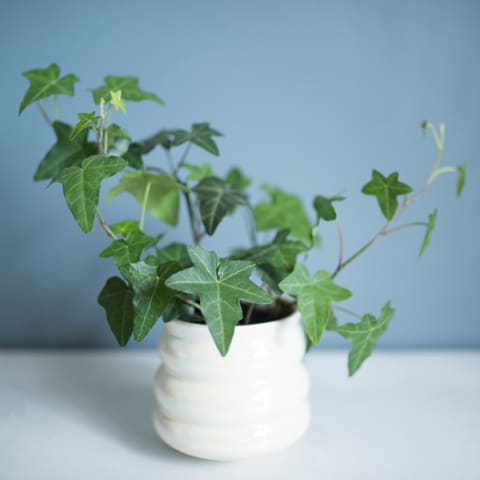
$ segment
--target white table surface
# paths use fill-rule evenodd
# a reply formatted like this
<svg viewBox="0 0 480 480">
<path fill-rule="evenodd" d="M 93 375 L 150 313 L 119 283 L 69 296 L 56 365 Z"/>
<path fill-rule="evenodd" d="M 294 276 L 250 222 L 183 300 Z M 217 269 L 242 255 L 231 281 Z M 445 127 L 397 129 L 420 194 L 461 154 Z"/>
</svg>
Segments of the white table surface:
<svg viewBox="0 0 480 480">
<path fill-rule="evenodd" d="M 157 352 L 26 352 L 4 351 L 0 353 L 0 480 L 101 480 L 105 479 L 232 480 L 385 479 L 480 480 L 480 352 L 376 352 L 353 380 L 346 377 L 346 352 L 322 351 L 309 354 L 306 362 L 312 376 L 313 385 L 311 394 L 313 418 L 310 430 L 297 444 L 284 452 L 237 462 L 225 463 L 198 460 L 175 452 L 157 438 L 150 423 L 153 404 L 152 377 L 158 364 Z"/>
</svg>

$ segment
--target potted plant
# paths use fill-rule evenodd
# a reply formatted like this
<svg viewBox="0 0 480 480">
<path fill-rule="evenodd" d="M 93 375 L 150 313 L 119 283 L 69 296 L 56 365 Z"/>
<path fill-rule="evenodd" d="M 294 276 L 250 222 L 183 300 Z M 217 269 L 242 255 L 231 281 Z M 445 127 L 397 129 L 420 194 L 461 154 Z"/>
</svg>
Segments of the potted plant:
<svg viewBox="0 0 480 480">
<path fill-rule="evenodd" d="M 456 193 L 460 196 L 465 182 L 466 166 L 450 167 L 441 164 L 446 128 L 422 122 L 423 133 L 431 132 L 437 152 L 432 171 L 421 188 L 415 191 L 395 172 L 387 174 L 374 170 L 360 191 L 375 198 L 386 223 L 368 242 L 349 256 L 344 257 L 342 231 L 337 220 L 340 256 L 335 270 L 310 272 L 302 260 L 307 252 L 319 246 L 318 228 L 327 222 L 336 222 L 336 204 L 346 198 L 317 195 L 308 210 L 299 197 L 272 185 L 261 186 L 265 199 L 253 205 L 248 193 L 251 182 L 236 166 L 220 177 L 209 163 L 198 165 L 187 162 L 191 148 L 199 148 L 218 157 L 217 139 L 223 135 L 207 123 L 195 123 L 188 129 L 164 129 L 141 141 L 134 141 L 120 123 L 126 110 L 125 101 L 150 101 L 163 106 L 163 101 L 155 94 L 142 90 L 136 77 L 107 76 L 101 86 L 92 90 L 93 105 L 80 114 L 74 126 L 58 120 L 57 96 L 74 94 L 74 85 L 80 80 L 73 74 L 61 76 L 59 67 L 54 63 L 46 68 L 26 71 L 22 74 L 30 83 L 20 106 L 20 112 L 35 102 L 57 139 L 41 161 L 33 178 L 61 184 L 68 208 L 84 233 L 91 232 L 96 218 L 110 240 L 99 256 L 113 259 L 120 274 L 108 279 L 97 300 L 105 310 L 108 323 L 119 344 L 125 347 L 132 335 L 137 342 L 143 340 L 160 317 L 165 323 L 159 346 L 162 363 L 155 380 L 156 406 L 154 421 L 158 433 L 169 445 L 191 455 L 214 459 L 231 459 L 260 454 L 283 448 L 295 441 L 308 427 L 310 414 L 308 403 L 309 376 L 301 361 L 306 350 L 320 341 L 325 330 L 335 331 L 353 344 L 348 356 L 348 375 L 353 375 L 370 355 L 379 336 L 385 331 L 395 311 L 387 301 L 378 314 L 358 315 L 338 305 L 352 295 L 348 289 L 335 283 L 338 274 L 382 237 L 410 227 L 424 230 L 419 255 L 424 253 L 435 225 L 436 209 L 424 222 L 400 223 L 403 212 L 418 200 L 442 173 L 457 172 Z M 222 220 L 240 210 L 248 213 L 251 245 L 238 247 L 233 239 L 231 254 L 223 258 L 201 247 L 204 236 L 214 235 Z M 123 193 L 131 194 L 139 204 L 139 219 L 112 224 L 103 218 L 98 205 L 102 180 L 121 173 L 118 183 L 107 195 L 110 200 Z M 145 232 L 144 222 L 147 212 L 165 226 L 176 226 L 182 201 L 186 209 L 192 237 L 189 243 L 168 242 L 168 235 Z M 149 153 L 157 149 L 164 150 L 164 160 L 147 162 Z M 353 322 L 338 322 L 338 312 L 355 317 Z M 257 232 L 266 232 L 268 241 L 258 242 Z M 48 112 L 51 100 L 54 118 Z"/>
</svg>

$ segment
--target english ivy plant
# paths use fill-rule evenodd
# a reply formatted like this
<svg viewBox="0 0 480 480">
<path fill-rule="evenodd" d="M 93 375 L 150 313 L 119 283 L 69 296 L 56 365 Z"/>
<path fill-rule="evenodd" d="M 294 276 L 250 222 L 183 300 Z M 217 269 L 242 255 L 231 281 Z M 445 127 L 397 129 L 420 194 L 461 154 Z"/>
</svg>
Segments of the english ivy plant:
<svg viewBox="0 0 480 480">
<path fill-rule="evenodd" d="M 158 107 L 165 104 L 156 94 L 142 89 L 138 78 L 107 75 L 103 84 L 91 90 L 92 102 L 72 125 L 59 120 L 57 100 L 59 95 L 73 96 L 78 77 L 71 73 L 62 76 L 58 64 L 23 72 L 30 84 L 20 105 L 19 114 L 35 102 L 44 119 L 53 130 L 54 143 L 39 163 L 33 180 L 61 184 L 68 208 L 83 232 L 90 233 L 96 219 L 111 241 L 100 253 L 101 258 L 112 258 L 120 275 L 108 279 L 97 300 L 105 310 L 108 323 L 119 344 L 126 345 L 132 336 L 140 342 L 160 318 L 167 322 L 176 318 L 188 322 L 205 323 L 220 354 L 227 355 L 237 325 L 280 319 L 296 309 L 300 312 L 309 346 L 319 343 L 325 330 L 336 332 L 352 343 L 348 361 L 348 374 L 353 375 L 372 352 L 379 337 L 386 329 L 395 311 L 387 301 L 378 316 L 368 313 L 359 315 L 338 304 L 352 297 L 352 291 L 336 283 L 336 278 L 343 269 L 383 237 L 410 227 L 423 228 L 424 236 L 418 252 L 421 256 L 430 243 L 438 212 L 433 210 L 426 221 L 399 223 L 403 213 L 425 193 L 440 174 L 457 173 L 456 194 L 461 195 L 466 179 L 466 165 L 455 167 L 441 165 L 445 139 L 445 125 L 437 127 L 426 121 L 421 124 L 424 133 L 431 132 L 437 151 L 431 174 L 416 192 L 397 172 L 373 172 L 360 191 L 375 198 L 385 221 L 384 226 L 356 251 L 344 258 L 343 235 L 336 209 L 345 197 L 318 195 L 312 199 L 310 212 L 299 196 L 272 185 L 260 186 L 266 197 L 254 205 L 248 196 L 251 180 L 236 166 L 223 176 L 215 173 L 215 165 L 187 163 L 187 157 L 193 147 L 216 157 L 220 155 L 217 143 L 223 134 L 205 122 L 197 122 L 184 129 L 166 128 L 142 140 L 134 141 L 122 124 L 127 109 L 125 102 L 151 101 Z M 238 209 L 247 212 L 251 245 L 234 249 L 224 259 L 200 246 L 204 237 L 214 235 L 226 216 L 237 214 Z M 103 180 L 121 173 L 118 182 L 107 195 L 109 201 L 122 194 L 130 194 L 139 204 L 139 219 L 111 224 L 104 219 L 99 208 L 99 195 Z M 318 230 L 327 222 L 336 222 L 339 236 L 339 256 L 336 268 L 329 272 L 323 267 L 312 273 L 303 262 L 307 253 L 319 245 Z M 191 243 L 168 242 L 166 228 L 177 226 L 182 201 L 185 206 L 192 237 Z M 161 234 L 145 232 L 144 223 L 147 213 L 159 221 Z M 352 315 L 358 321 L 339 324 L 337 313 Z M 258 232 L 263 232 L 263 243 L 258 240 Z M 153 156 L 159 150 L 164 156 Z"/>
</svg>

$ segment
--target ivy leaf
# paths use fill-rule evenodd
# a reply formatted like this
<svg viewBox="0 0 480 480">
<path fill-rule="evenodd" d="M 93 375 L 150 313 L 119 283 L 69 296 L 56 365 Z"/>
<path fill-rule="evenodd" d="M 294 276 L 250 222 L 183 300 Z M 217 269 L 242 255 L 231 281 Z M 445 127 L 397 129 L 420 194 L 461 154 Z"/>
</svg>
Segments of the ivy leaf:
<svg viewBox="0 0 480 480">
<path fill-rule="evenodd" d="M 348 323 L 337 327 L 337 332 L 352 343 L 352 350 L 349 352 L 348 363 L 349 376 L 352 376 L 360 367 L 366 358 L 370 356 L 380 335 L 385 331 L 394 313 L 394 309 L 390 305 L 388 301 L 383 308 L 378 319 L 374 316 L 370 314 L 365 314 L 359 323 Z"/>
<path fill-rule="evenodd" d="M 257 204 L 254 208 L 254 214 L 257 230 L 285 229 L 289 229 L 292 236 L 309 244 L 311 243 L 311 234 L 312 228 L 309 220 L 305 212 L 302 202 L 298 196 L 286 193 L 277 187 L 263 186 L 262 188 L 270 197 L 270 201 Z"/>
<path fill-rule="evenodd" d="M 336 202 L 345 200 L 345 197 L 339 196 L 330 197 L 330 198 L 318 195 L 314 198 L 313 205 L 315 210 L 317 214 L 317 225 L 321 219 L 328 221 L 332 221 L 336 219 L 337 215 L 334 207 L 332 202 Z"/>
<path fill-rule="evenodd" d="M 214 174 L 211 165 L 207 163 L 205 163 L 199 166 L 187 163 L 183 163 L 181 168 L 186 168 L 191 173 L 187 176 L 187 180 L 200 181 L 207 177 L 212 177 Z"/>
<path fill-rule="evenodd" d="M 73 96 L 75 83 L 79 81 L 79 78 L 73 74 L 66 75 L 60 79 L 60 67 L 54 63 L 46 68 L 34 69 L 21 73 L 31 83 L 24 96 L 19 109 L 19 115 L 29 105 L 36 102 L 41 99 L 49 97 L 53 95 L 63 94 Z"/>
<path fill-rule="evenodd" d="M 128 150 L 121 155 L 128 163 L 132 168 L 139 170 L 143 168 L 143 164 L 142 153 L 143 153 L 141 145 L 135 142 L 133 142 L 128 146 Z"/>
<path fill-rule="evenodd" d="M 139 170 L 134 172 L 126 172 L 122 177 L 118 185 L 110 190 L 107 198 L 111 200 L 121 193 L 126 192 L 130 193 L 137 201 L 141 206 L 143 203 L 146 186 L 150 183 L 150 192 L 146 206 L 146 210 L 156 218 L 170 225 L 175 226 L 178 220 L 179 204 L 179 185 L 169 174 L 155 174 L 147 173 Z"/>
<path fill-rule="evenodd" d="M 251 183 L 251 179 L 243 175 L 240 169 L 236 167 L 232 167 L 228 172 L 226 176 L 225 181 L 237 189 L 242 190 L 249 186 Z"/>
<path fill-rule="evenodd" d="M 79 133 L 87 129 L 91 128 L 95 129 L 98 121 L 100 117 L 94 112 L 88 113 L 78 113 L 78 121 L 71 131 L 70 136 L 71 140 L 77 137 Z"/>
<path fill-rule="evenodd" d="M 110 104 L 114 107 L 116 111 L 121 110 L 125 115 L 126 113 L 126 108 L 125 104 L 122 99 L 122 91 L 120 90 L 116 90 L 114 91 L 110 91 Z"/>
<path fill-rule="evenodd" d="M 194 144 L 214 155 L 218 156 L 219 152 L 218 148 L 212 137 L 218 136 L 222 136 L 222 133 L 210 127 L 209 123 L 194 123 L 190 131 L 182 130 L 177 130 L 174 132 L 175 136 L 172 145 L 177 146 L 189 142 Z"/>
<path fill-rule="evenodd" d="M 110 328 L 118 342 L 121 346 L 125 346 L 130 338 L 133 328 L 134 311 L 132 301 L 132 291 L 124 281 L 117 277 L 111 277 L 107 281 L 98 298 L 98 302 L 105 310 Z"/>
<path fill-rule="evenodd" d="M 210 236 L 214 233 L 219 223 L 231 209 L 239 205 L 247 205 L 247 199 L 245 195 L 220 178 L 214 177 L 206 177 L 192 189 L 197 195 L 199 202 L 199 208 L 203 225 L 206 231 Z"/>
<path fill-rule="evenodd" d="M 376 196 L 378 203 L 383 214 L 388 220 L 392 219 L 397 209 L 398 205 L 397 197 L 412 192 L 412 188 L 408 185 L 398 181 L 398 172 L 391 173 L 388 177 L 383 176 L 379 171 L 373 169 L 372 174 L 372 178 L 362 189 L 363 194 Z"/>
<path fill-rule="evenodd" d="M 121 93 L 123 100 L 132 101 L 137 101 L 150 100 L 164 106 L 164 101 L 157 96 L 156 94 L 144 91 L 139 86 L 139 80 L 137 77 L 129 76 L 123 77 L 110 75 L 105 77 L 105 85 L 92 90 L 93 97 L 95 104 L 99 104 L 102 97 L 103 97 L 105 101 L 109 101 L 111 96 L 111 92 L 121 90 Z"/>
<path fill-rule="evenodd" d="M 246 261 L 236 261 L 227 259 L 219 260 L 215 252 L 208 252 L 198 247 L 192 247 L 188 249 L 193 267 L 174 274 L 167 280 L 166 285 L 171 288 L 190 294 L 195 294 L 199 296 L 203 316 L 215 343 L 222 356 L 226 355 L 231 343 L 236 323 L 244 317 L 239 303 L 240 299 L 258 304 L 267 304 L 271 302 L 271 298 L 259 287 L 248 279 L 255 268 L 253 263 Z"/>
<path fill-rule="evenodd" d="M 133 288 L 134 324 L 133 329 L 135 341 L 140 341 L 145 337 L 158 320 L 160 316 L 176 293 L 175 291 L 165 285 L 165 280 L 180 269 L 179 265 L 173 262 L 169 262 L 164 264 L 151 264 L 144 261 L 124 265 L 120 267 L 121 274 L 126 278 Z"/>
<path fill-rule="evenodd" d="M 140 260 L 141 255 L 144 249 L 149 246 L 155 244 L 156 240 L 152 237 L 139 230 L 137 230 L 127 234 L 123 239 L 115 240 L 99 254 L 100 257 L 105 258 L 112 257 L 117 267 L 130 263 L 134 263 Z"/>
<path fill-rule="evenodd" d="M 331 302 L 336 301 L 336 302 L 345 300 L 351 297 L 351 292 L 344 288 L 333 283 L 331 276 L 327 271 L 318 271 L 312 278 L 304 264 L 296 264 L 293 272 L 286 277 L 280 284 L 280 288 L 286 293 L 296 298 L 298 306 L 306 332 L 313 344 L 319 343 L 321 336 L 327 325 L 329 320 L 331 308 Z"/>
<path fill-rule="evenodd" d="M 172 262 L 178 263 L 182 268 L 186 268 L 192 265 L 186 244 L 177 243 L 173 243 L 161 248 L 156 248 L 157 258 L 161 263 Z"/>
<path fill-rule="evenodd" d="M 125 237 L 130 233 L 134 232 L 139 231 L 139 225 L 138 221 L 134 220 L 126 220 L 114 224 L 109 227 L 112 232 L 117 235 L 121 235 Z"/>
<path fill-rule="evenodd" d="M 458 178 L 457 176 L 456 192 L 457 196 L 460 196 L 464 188 L 464 187 L 466 180 L 466 164 L 462 165 L 457 166 Z"/>
<path fill-rule="evenodd" d="M 37 181 L 50 179 L 62 171 L 64 168 L 79 164 L 81 160 L 93 154 L 97 151 L 97 147 L 95 143 L 87 142 L 88 132 L 86 131 L 80 132 L 72 141 L 70 138 L 72 127 L 66 123 L 60 122 L 53 122 L 53 129 L 58 140 L 50 149 L 41 161 L 34 175 L 34 180 Z"/>
<path fill-rule="evenodd" d="M 163 129 L 156 134 L 142 142 L 141 143 L 142 149 L 142 153 L 148 153 L 154 149 L 158 145 L 162 146 L 165 150 L 169 150 L 171 148 L 174 136 L 175 136 L 175 130 L 169 130 Z"/>
<path fill-rule="evenodd" d="M 107 126 L 104 132 L 104 136 L 107 141 L 107 146 L 106 150 L 108 155 L 119 156 L 123 158 L 128 161 L 125 157 L 130 147 L 131 137 L 129 133 L 124 129 L 117 124 L 113 123 Z"/>
<path fill-rule="evenodd" d="M 428 221 L 425 234 L 419 253 L 419 257 L 421 257 L 424 252 L 429 245 L 430 244 L 431 234 L 435 227 L 437 214 L 437 210 L 435 209 L 432 213 L 428 215 Z"/>
<path fill-rule="evenodd" d="M 64 195 L 69 208 L 80 227 L 86 234 L 92 230 L 97 206 L 98 206 L 100 186 L 103 179 L 113 176 L 124 168 L 128 164 L 121 157 L 108 157 L 102 154 L 90 156 L 82 161 L 81 167 L 75 166 L 66 168 L 53 178 L 51 183 L 57 182 L 62 183 Z"/>
</svg>

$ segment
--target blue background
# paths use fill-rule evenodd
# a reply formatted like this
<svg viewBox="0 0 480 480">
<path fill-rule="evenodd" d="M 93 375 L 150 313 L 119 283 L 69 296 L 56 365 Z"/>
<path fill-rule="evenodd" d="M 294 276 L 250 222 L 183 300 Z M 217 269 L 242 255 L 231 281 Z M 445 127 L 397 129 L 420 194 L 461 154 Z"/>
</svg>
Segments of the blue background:
<svg viewBox="0 0 480 480">
<path fill-rule="evenodd" d="M 207 121 L 226 134 L 219 142 L 222 158 L 212 158 L 198 149 L 192 152 L 191 161 L 212 161 L 220 174 L 236 163 L 258 181 L 278 184 L 310 201 L 315 194 L 345 194 L 349 199 L 337 207 L 345 232 L 346 254 L 353 252 L 384 224 L 374 199 L 359 194 L 373 167 L 387 173 L 399 169 L 400 178 L 418 188 L 429 173 L 436 152 L 432 139 L 422 137 L 419 125 L 424 118 L 448 125 L 444 164 L 468 164 L 469 177 L 462 199 L 455 198 L 455 177 L 442 175 L 428 194 L 404 216 L 404 220 L 423 220 L 438 205 L 438 225 L 424 258 L 416 260 L 423 231 L 410 229 L 384 239 L 337 277 L 338 282 L 355 292 L 348 306 L 360 312 L 377 312 L 388 298 L 396 308 L 396 316 L 379 344 L 385 347 L 476 347 L 480 346 L 479 244 L 479 157 L 478 153 L 480 90 L 480 3 L 475 1 L 330 2 L 310 1 L 201 1 L 76 2 L 64 1 L 2 1 L 0 20 L 2 170 L 0 190 L 2 196 L 0 249 L 2 253 L 0 346 L 32 347 L 113 346 L 115 342 L 95 298 L 107 277 L 115 271 L 110 261 L 96 257 L 108 242 L 100 228 L 84 237 L 65 206 L 58 184 L 45 191 L 45 184 L 31 182 L 36 165 L 55 139 L 33 106 L 17 117 L 18 106 L 28 82 L 20 76 L 21 71 L 58 62 L 64 73 L 75 72 L 81 79 L 75 99 L 60 97 L 61 119 L 74 123 L 76 112 L 94 109 L 87 89 L 101 85 L 104 74 L 139 75 L 143 88 L 157 93 L 168 102 L 165 109 L 152 103 L 128 104 L 128 116 L 115 118 L 129 128 L 134 138 L 141 138 L 163 127 L 187 127 L 194 121 Z M 325 224 L 321 230 L 324 247 L 309 258 L 310 269 L 334 269 L 339 249 L 334 224 Z M 223 253 L 245 241 L 241 214 L 220 225 L 217 237 L 204 244 Z M 124 195 L 101 208 L 108 221 L 138 217 L 140 207 Z M 184 216 L 180 227 L 168 239 L 189 239 Z M 343 340 L 327 333 L 323 345 L 344 345 Z M 156 345 L 158 325 L 140 346 Z M 150 162 L 164 162 L 160 151 L 154 151 Z M 150 218 L 147 226 L 153 233 L 155 224 Z"/>
</svg>

